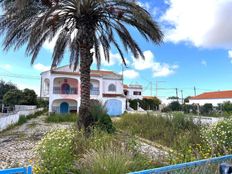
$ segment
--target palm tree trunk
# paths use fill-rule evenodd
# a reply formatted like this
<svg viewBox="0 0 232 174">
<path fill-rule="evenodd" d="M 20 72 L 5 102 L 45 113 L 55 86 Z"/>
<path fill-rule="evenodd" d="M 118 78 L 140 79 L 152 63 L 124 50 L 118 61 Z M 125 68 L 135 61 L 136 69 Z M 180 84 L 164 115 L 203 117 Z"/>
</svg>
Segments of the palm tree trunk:
<svg viewBox="0 0 232 174">
<path fill-rule="evenodd" d="M 89 33 L 91 32 L 85 32 L 88 30 L 84 29 L 83 30 L 83 36 L 81 41 L 80 42 L 80 70 L 81 90 L 81 101 L 79 111 L 78 129 L 84 129 L 86 133 L 90 131 L 90 126 L 92 126 L 94 121 L 90 113 L 90 68 L 93 61 L 93 55 L 90 51 L 93 46 L 93 40 L 90 34 Z"/>
</svg>

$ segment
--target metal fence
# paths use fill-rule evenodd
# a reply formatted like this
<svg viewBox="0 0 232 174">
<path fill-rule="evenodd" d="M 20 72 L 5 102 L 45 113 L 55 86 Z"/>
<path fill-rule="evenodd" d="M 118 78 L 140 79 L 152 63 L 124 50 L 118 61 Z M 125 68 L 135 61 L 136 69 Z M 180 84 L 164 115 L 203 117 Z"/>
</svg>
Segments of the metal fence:
<svg viewBox="0 0 232 174">
<path fill-rule="evenodd" d="M 0 174 L 32 174 L 32 168 L 30 165 L 29 167 L 15 168 L 10 169 L 6 169 L 0 170 Z"/>
<path fill-rule="evenodd" d="M 228 155 L 220 157 L 219 157 L 203 160 L 196 161 L 192 162 L 185 163 L 174 165 L 168 166 L 152 169 L 141 171 L 136 172 L 132 172 L 129 174 L 220 174 L 219 169 L 220 164 L 225 163 L 231 164 L 232 162 L 232 155 Z"/>
</svg>

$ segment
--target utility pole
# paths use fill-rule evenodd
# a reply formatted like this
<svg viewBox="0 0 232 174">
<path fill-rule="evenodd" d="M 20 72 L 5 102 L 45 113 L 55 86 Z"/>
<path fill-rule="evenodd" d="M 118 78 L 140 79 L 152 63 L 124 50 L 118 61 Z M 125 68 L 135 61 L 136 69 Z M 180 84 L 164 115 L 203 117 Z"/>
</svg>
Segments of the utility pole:
<svg viewBox="0 0 232 174">
<path fill-rule="evenodd" d="M 158 99 L 158 83 L 162 82 L 166 82 L 164 81 L 157 81 L 156 79 L 156 96 Z"/>
<path fill-rule="evenodd" d="M 194 96 L 196 96 L 196 87 L 194 85 Z"/>
<path fill-rule="evenodd" d="M 152 97 L 152 80 L 150 83 L 150 94 Z"/>
<path fill-rule="evenodd" d="M 181 90 L 181 92 L 182 104 L 184 104 L 183 94 L 183 90 Z"/>
<path fill-rule="evenodd" d="M 176 98 L 178 102 L 178 88 L 176 88 Z"/>
</svg>

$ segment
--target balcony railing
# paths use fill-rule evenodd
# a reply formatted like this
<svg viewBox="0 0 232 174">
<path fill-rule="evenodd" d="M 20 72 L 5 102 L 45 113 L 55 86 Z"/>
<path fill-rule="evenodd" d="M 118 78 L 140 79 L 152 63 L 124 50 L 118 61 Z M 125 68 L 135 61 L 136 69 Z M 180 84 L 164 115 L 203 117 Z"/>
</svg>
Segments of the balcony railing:
<svg viewBox="0 0 232 174">
<path fill-rule="evenodd" d="M 100 93 L 100 92 L 99 88 L 94 87 L 94 89 L 93 87 L 90 91 L 90 95 L 99 95 Z"/>
<path fill-rule="evenodd" d="M 53 94 L 77 94 L 77 90 L 78 92 L 77 88 L 63 89 L 62 89 L 59 87 L 54 87 L 53 90 Z"/>
</svg>

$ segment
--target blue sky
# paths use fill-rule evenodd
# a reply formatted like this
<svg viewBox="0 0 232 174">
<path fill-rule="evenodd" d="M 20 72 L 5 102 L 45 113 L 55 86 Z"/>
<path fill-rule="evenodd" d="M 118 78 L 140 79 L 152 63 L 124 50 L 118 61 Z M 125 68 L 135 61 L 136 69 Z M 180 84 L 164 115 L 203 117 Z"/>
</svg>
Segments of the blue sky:
<svg viewBox="0 0 232 174">
<path fill-rule="evenodd" d="M 151 83 L 152 85 L 152 94 L 156 96 L 156 81 L 158 81 L 158 96 L 162 99 L 175 95 L 175 88 L 178 88 L 179 94 L 182 89 L 185 97 L 194 94 L 194 85 L 198 94 L 208 91 L 221 90 L 232 90 L 232 30 L 232 19 L 230 11 L 232 7 L 232 0 L 167 0 L 147 1 L 143 0 L 138 2 L 149 11 L 162 28 L 165 35 L 164 42 L 158 46 L 146 41 L 139 36 L 137 32 L 132 29 L 131 32 L 138 42 L 144 52 L 146 59 L 134 60 L 131 54 L 126 54 L 126 58 L 128 63 L 128 68 L 124 68 L 125 84 L 132 84 L 136 83 L 144 85 L 144 95 L 151 95 Z M 53 43 L 46 43 L 40 53 L 34 65 L 30 66 L 30 57 L 26 57 L 24 53 L 24 48 L 16 51 L 11 50 L 7 53 L 0 49 L 0 78 L 6 81 L 10 81 L 18 85 L 19 88 L 32 88 L 39 94 L 40 80 L 40 72 L 49 68 L 51 61 L 52 49 Z M 112 48 L 111 53 L 111 63 L 103 61 L 101 69 L 114 71 L 120 73 L 122 69 L 120 57 L 116 51 Z M 68 62 L 68 56 L 66 56 L 60 65 L 66 65 Z M 95 70 L 95 64 L 91 67 Z"/>
</svg>

